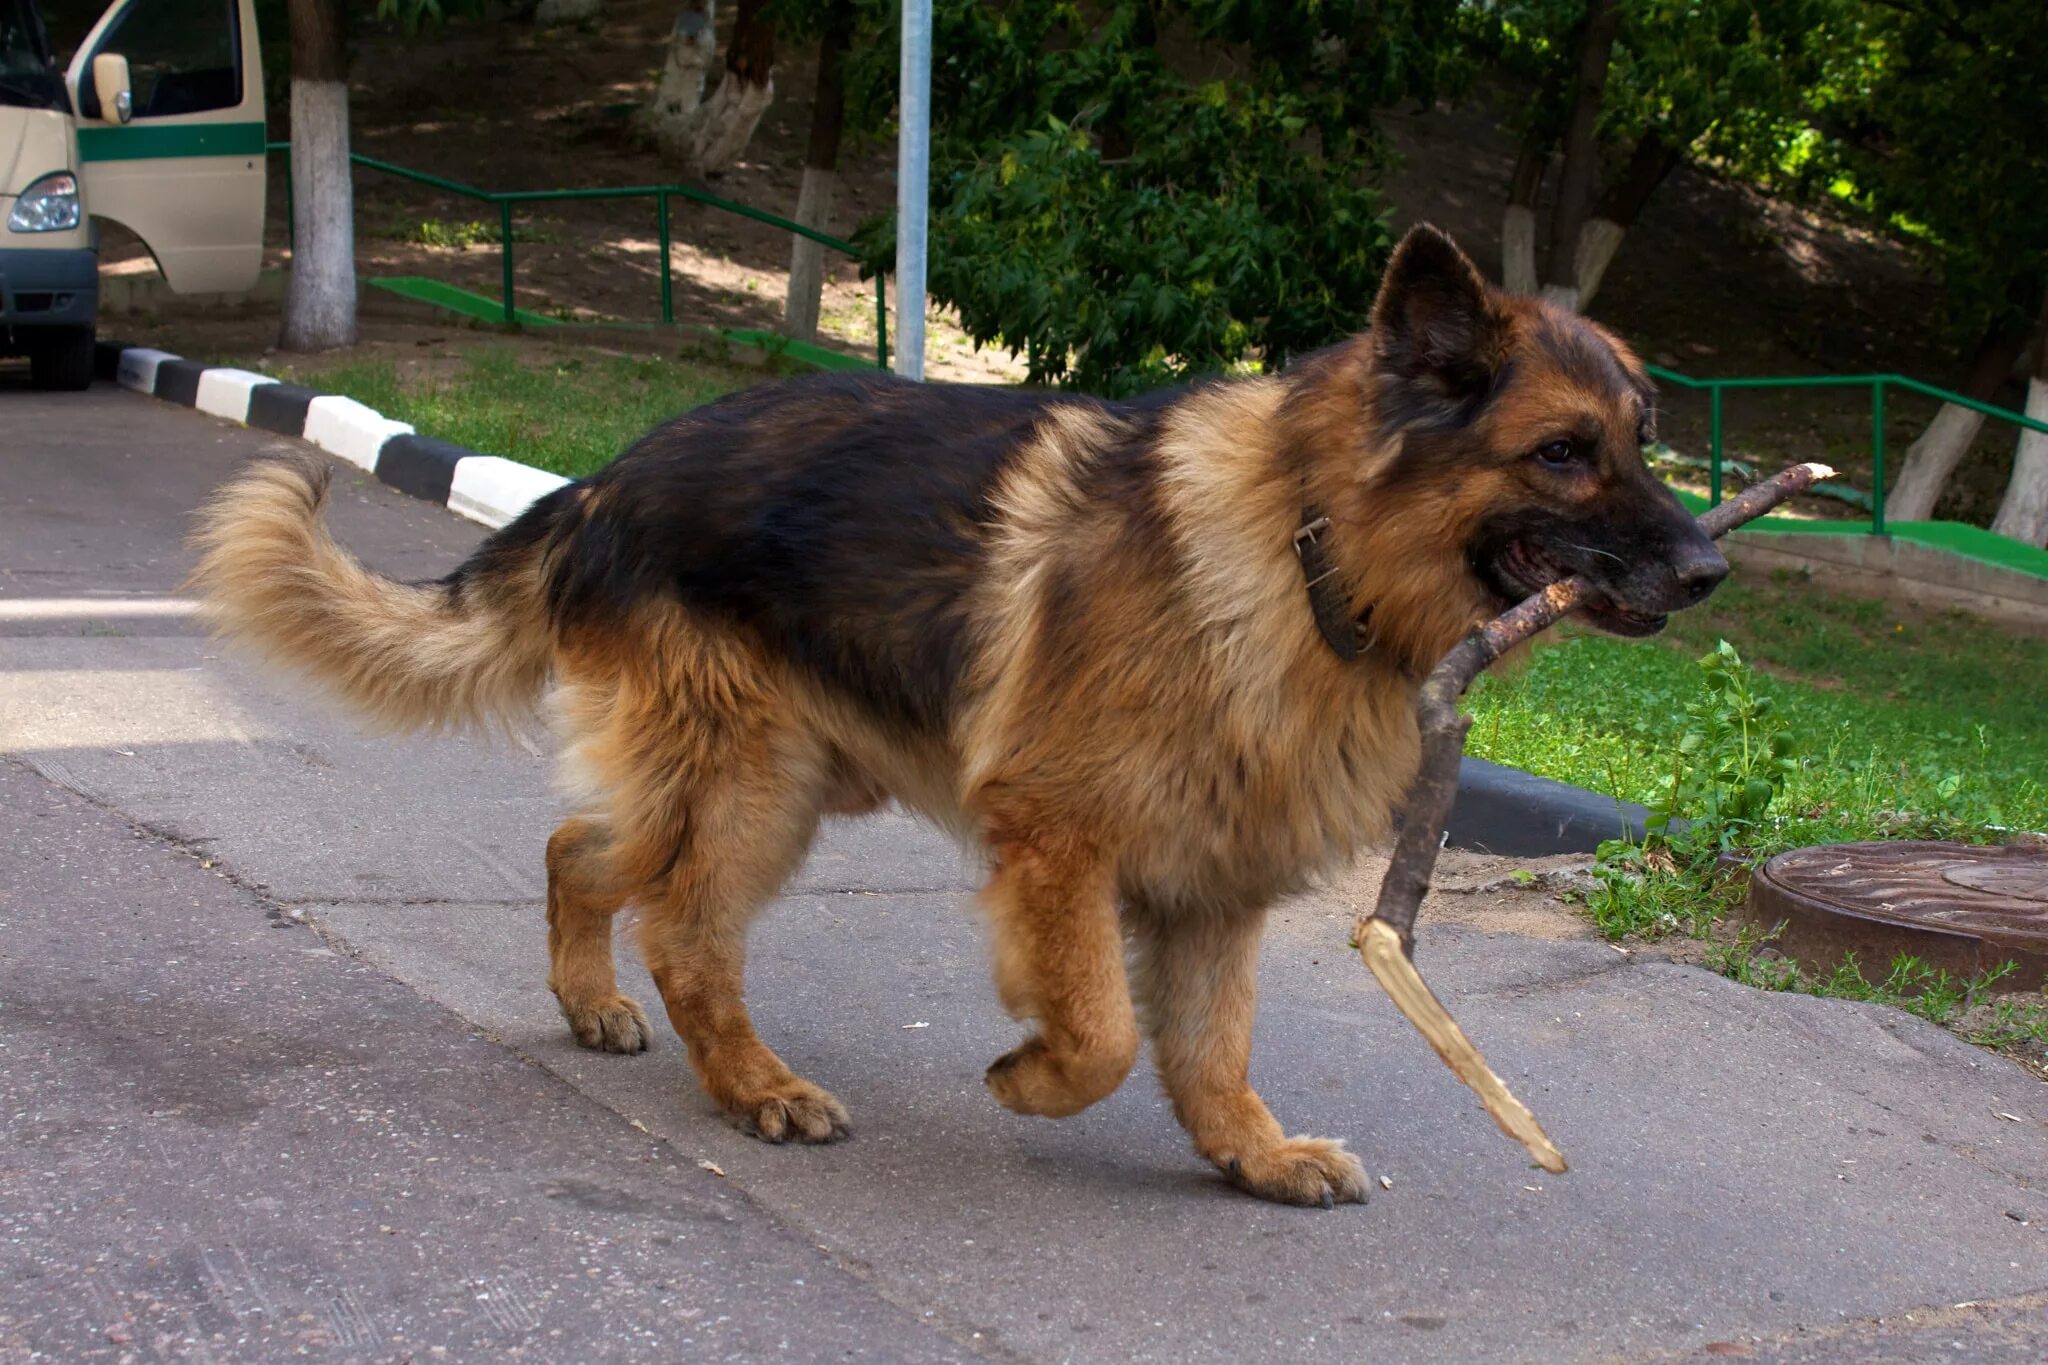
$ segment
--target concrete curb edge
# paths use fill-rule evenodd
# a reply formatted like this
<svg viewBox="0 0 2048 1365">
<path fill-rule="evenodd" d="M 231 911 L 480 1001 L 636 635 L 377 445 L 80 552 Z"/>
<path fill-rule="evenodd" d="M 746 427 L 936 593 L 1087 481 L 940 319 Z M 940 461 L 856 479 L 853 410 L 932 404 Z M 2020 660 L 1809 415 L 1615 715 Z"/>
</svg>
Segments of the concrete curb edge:
<svg viewBox="0 0 2048 1365">
<path fill-rule="evenodd" d="M 571 481 L 558 474 L 428 437 L 355 401 L 231 367 L 210 367 L 158 350 L 100 341 L 96 353 L 96 374 L 128 389 L 269 432 L 306 440 L 397 489 L 494 529 L 506 525 L 539 498 Z M 1566 784 L 1468 756 L 1464 759 L 1447 839 L 1451 846 L 1508 857 L 1534 857 L 1592 852 L 1603 839 L 1642 836 L 1645 809 Z"/>
<path fill-rule="evenodd" d="M 462 516 L 496 529 L 509 523 L 537 499 L 570 481 L 563 476 L 417 434 L 411 425 L 388 418 L 351 398 L 321 393 L 249 371 L 189 361 L 167 352 L 102 340 L 96 348 L 96 375 L 122 387 L 275 434 L 303 439 L 405 493 L 437 503 Z"/>
</svg>

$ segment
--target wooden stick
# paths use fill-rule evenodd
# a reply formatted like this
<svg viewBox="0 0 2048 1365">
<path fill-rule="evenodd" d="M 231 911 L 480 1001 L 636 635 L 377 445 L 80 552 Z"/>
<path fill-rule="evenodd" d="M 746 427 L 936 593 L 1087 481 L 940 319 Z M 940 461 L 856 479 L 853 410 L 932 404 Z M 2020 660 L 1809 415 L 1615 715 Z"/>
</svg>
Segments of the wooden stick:
<svg viewBox="0 0 2048 1365">
<path fill-rule="evenodd" d="M 1539 1166 L 1558 1174 L 1567 1169 L 1564 1159 L 1531 1113 L 1508 1090 L 1427 985 L 1412 962 L 1414 922 L 1429 884 L 1457 788 L 1458 769 L 1470 720 L 1458 711 L 1458 702 L 1477 675 L 1498 658 L 1582 605 L 1594 592 L 1590 584 L 1576 576 L 1551 585 L 1471 633 L 1446 655 L 1424 682 L 1417 700 L 1423 758 L 1408 793 L 1402 829 L 1372 914 L 1357 917 L 1353 937 L 1366 964 L 1394 1002 L 1458 1078 L 1473 1089 L 1504 1132 L 1522 1143 Z M 1698 518 L 1701 528 L 1716 539 L 1834 473 L 1827 465 L 1807 462 L 1756 485 Z"/>
</svg>

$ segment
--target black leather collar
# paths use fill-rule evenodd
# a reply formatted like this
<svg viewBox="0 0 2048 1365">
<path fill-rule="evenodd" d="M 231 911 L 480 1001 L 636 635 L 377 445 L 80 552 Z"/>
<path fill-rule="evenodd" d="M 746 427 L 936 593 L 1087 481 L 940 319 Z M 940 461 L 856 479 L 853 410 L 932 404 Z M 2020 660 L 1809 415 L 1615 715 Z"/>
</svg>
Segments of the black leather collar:
<svg viewBox="0 0 2048 1365">
<path fill-rule="evenodd" d="M 1349 609 L 1349 594 L 1326 544 L 1331 527 L 1330 519 L 1311 505 L 1304 506 L 1303 523 L 1293 535 L 1293 544 L 1302 570 L 1311 610 L 1319 632 L 1331 651 L 1347 663 L 1355 660 L 1374 643 L 1366 631 L 1372 610 L 1370 604 L 1354 618 Z"/>
</svg>

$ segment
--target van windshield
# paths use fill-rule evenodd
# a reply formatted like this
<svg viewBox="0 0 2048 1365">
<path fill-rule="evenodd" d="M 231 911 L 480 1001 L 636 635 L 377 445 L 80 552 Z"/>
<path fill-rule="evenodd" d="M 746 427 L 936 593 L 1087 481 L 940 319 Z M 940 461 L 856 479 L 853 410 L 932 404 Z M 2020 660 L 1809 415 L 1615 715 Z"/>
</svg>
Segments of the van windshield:
<svg viewBox="0 0 2048 1365">
<path fill-rule="evenodd" d="M 68 109 L 62 80 L 55 66 L 42 20 L 31 0 L 0 0 L 0 105 L 20 107 Z"/>
</svg>

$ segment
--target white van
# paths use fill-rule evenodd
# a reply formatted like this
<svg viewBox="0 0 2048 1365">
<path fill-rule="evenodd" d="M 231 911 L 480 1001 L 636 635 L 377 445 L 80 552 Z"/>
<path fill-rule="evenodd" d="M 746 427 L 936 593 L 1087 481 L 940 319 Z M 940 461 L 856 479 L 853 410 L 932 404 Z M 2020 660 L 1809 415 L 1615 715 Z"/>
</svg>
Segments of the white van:
<svg viewBox="0 0 2048 1365">
<path fill-rule="evenodd" d="M 98 286 L 97 220 L 113 220 L 134 233 L 149 247 L 169 287 L 180 292 L 231 292 L 253 287 L 261 265 L 265 191 L 263 78 L 253 0 L 115 0 L 85 38 L 67 72 L 58 71 L 36 0 L 0 0 L 0 299 L 0 355 L 27 355 L 36 387 L 81 389 L 91 381 Z"/>
</svg>

